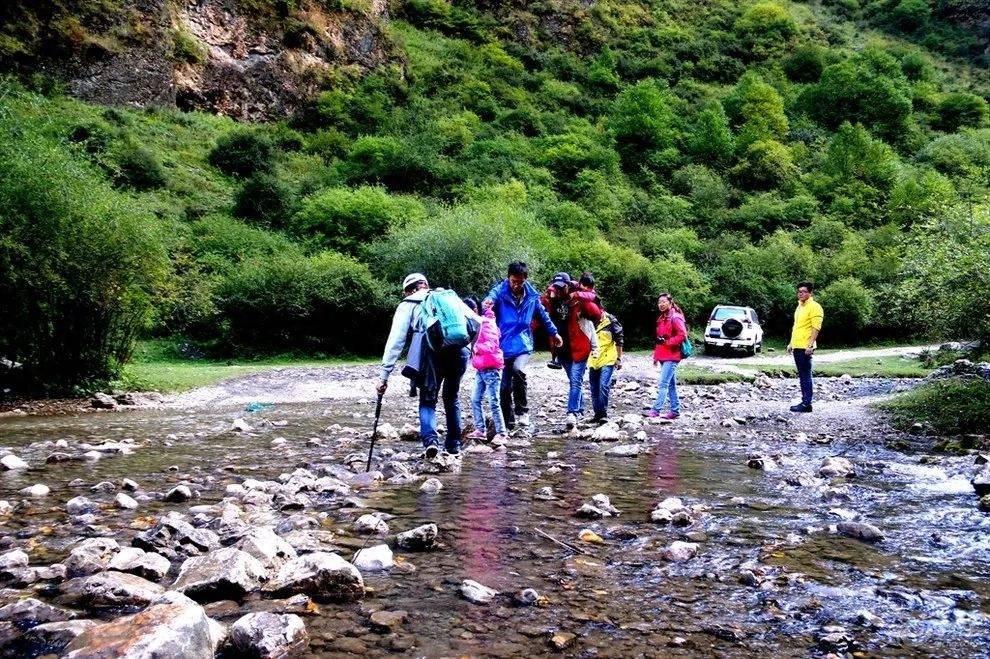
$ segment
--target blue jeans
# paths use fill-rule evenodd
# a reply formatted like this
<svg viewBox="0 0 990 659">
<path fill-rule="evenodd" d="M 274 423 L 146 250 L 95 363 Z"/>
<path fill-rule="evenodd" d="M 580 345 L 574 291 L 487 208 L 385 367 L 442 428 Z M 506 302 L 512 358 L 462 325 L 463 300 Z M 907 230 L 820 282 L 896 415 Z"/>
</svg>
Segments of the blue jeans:
<svg viewBox="0 0 990 659">
<path fill-rule="evenodd" d="M 489 405 L 496 434 L 501 434 L 505 432 L 505 425 L 500 405 L 500 387 L 502 376 L 501 370 L 496 369 L 489 369 L 477 372 L 475 388 L 471 400 L 475 426 L 478 431 L 485 432 L 486 426 L 482 404 L 483 398 L 487 398 Z"/>
<path fill-rule="evenodd" d="M 607 414 L 611 384 L 614 371 L 614 365 L 607 365 L 599 369 L 592 368 L 588 371 L 592 402 L 593 411 L 597 417 L 605 417 Z"/>
<path fill-rule="evenodd" d="M 679 362 L 673 361 L 662 361 L 658 384 L 658 392 L 652 409 L 657 412 L 660 412 L 664 406 L 665 402 L 669 399 L 670 407 L 670 411 L 679 415 L 679 401 L 676 386 L 676 369 Z"/>
<path fill-rule="evenodd" d="M 812 356 L 806 354 L 804 349 L 794 349 L 793 355 L 799 379 L 801 392 L 801 403 L 804 405 L 811 405 L 813 395 Z"/>
<path fill-rule="evenodd" d="M 462 429 L 460 405 L 458 395 L 461 380 L 465 372 L 469 354 L 467 349 L 445 353 L 436 353 L 431 356 L 435 361 L 434 365 L 446 416 L 447 432 L 444 448 L 450 453 L 456 453 L 460 451 Z M 420 432 L 424 448 L 439 442 L 439 434 L 437 430 L 436 410 L 437 400 L 426 395 L 425 390 L 421 387 L 419 405 Z"/>
<path fill-rule="evenodd" d="M 578 414 L 582 412 L 583 381 L 585 372 L 587 368 L 587 359 L 580 361 L 574 361 L 560 357 L 559 360 L 569 379 L 568 414 Z"/>
</svg>

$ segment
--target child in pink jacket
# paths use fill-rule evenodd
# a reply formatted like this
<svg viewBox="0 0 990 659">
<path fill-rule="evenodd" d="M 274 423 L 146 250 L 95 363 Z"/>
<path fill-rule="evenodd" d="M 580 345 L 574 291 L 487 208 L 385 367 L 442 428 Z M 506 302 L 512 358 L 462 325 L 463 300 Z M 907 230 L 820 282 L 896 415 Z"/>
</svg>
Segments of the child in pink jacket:
<svg viewBox="0 0 990 659">
<path fill-rule="evenodd" d="M 472 352 L 472 365 L 477 372 L 475 389 L 471 399 L 475 425 L 475 429 L 469 436 L 472 440 L 487 441 L 486 425 L 482 404 L 484 397 L 488 400 L 496 434 L 495 437 L 505 439 L 505 424 L 500 405 L 499 391 L 504 363 L 503 355 L 500 345 L 500 332 L 497 326 L 493 309 L 487 309 L 481 319 L 480 328 Z M 470 298 L 464 302 L 477 313 L 477 305 Z"/>
</svg>

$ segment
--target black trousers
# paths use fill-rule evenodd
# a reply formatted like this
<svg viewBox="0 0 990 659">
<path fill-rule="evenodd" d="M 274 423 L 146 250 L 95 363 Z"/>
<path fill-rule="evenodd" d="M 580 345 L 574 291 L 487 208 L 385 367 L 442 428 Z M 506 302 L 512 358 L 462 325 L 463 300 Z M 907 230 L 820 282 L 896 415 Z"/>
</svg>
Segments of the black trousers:
<svg viewBox="0 0 990 659">
<path fill-rule="evenodd" d="M 528 413 L 527 388 L 527 376 L 525 370 L 530 360 L 532 353 L 524 353 L 505 360 L 502 380 L 500 387 L 500 404 L 506 424 L 514 424 L 516 416 Z"/>
</svg>

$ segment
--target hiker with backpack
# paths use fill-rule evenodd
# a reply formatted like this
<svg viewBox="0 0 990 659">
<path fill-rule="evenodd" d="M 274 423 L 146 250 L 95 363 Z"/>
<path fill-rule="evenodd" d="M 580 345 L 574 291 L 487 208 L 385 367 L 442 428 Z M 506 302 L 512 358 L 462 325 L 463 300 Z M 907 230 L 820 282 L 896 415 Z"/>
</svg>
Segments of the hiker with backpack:
<svg viewBox="0 0 990 659">
<path fill-rule="evenodd" d="M 440 451 L 435 408 L 440 397 L 443 401 L 447 424 L 447 432 L 444 447 L 448 454 L 458 455 L 461 447 L 461 415 L 458 391 L 469 357 L 469 346 L 481 321 L 452 290 L 438 289 L 431 291 L 426 277 L 418 272 L 407 276 L 403 282 L 404 299 L 397 306 L 383 356 L 379 383 L 376 388 L 380 396 L 386 392 L 390 375 L 408 342 L 409 346 L 408 363 L 401 373 L 411 379 L 411 395 L 415 395 L 418 389 L 420 430 L 426 460 L 434 460 Z"/>
<path fill-rule="evenodd" d="M 495 319 L 494 313 L 490 307 L 483 313 L 477 337 L 472 348 L 471 362 L 476 371 L 476 385 L 471 399 L 475 430 L 467 436 L 470 439 L 488 443 L 487 428 L 483 408 L 483 400 L 488 399 L 495 435 L 493 439 L 505 439 L 506 428 L 500 405 L 500 388 L 504 363 L 504 358 L 500 343 L 500 334 Z M 467 297 L 464 301 L 468 307 L 477 312 L 477 305 L 473 299 Z"/>
<path fill-rule="evenodd" d="M 676 367 L 683 357 L 685 348 L 690 345 L 688 339 L 685 318 L 681 309 L 675 302 L 671 294 L 664 292 L 658 298 L 659 315 L 656 326 L 656 341 L 653 358 L 654 366 L 660 366 L 657 395 L 648 417 L 659 417 L 665 404 L 669 400 L 669 411 L 664 415 L 665 419 L 672 420 L 678 418 L 680 409 L 676 386 Z"/>
<path fill-rule="evenodd" d="M 528 265 L 520 260 L 509 264 L 506 279 L 493 286 L 482 303 L 482 309 L 493 311 L 501 337 L 500 342 L 504 359 L 503 375 L 500 387 L 500 405 L 508 430 L 515 428 L 517 420 L 520 425 L 529 426 L 526 368 L 534 350 L 533 325 L 538 318 L 548 332 L 551 346 L 559 346 L 562 342 L 557 328 L 540 302 L 540 294 L 528 281 Z"/>
<path fill-rule="evenodd" d="M 597 327 L 597 333 L 599 348 L 597 354 L 593 351 L 588 363 L 588 371 L 594 416 L 590 422 L 600 425 L 608 420 L 609 398 L 613 375 L 622 368 L 622 362 L 624 343 L 624 331 L 619 321 L 614 315 L 603 309 L 603 315 Z"/>
<path fill-rule="evenodd" d="M 594 327 L 601 319 L 603 311 L 596 302 L 597 296 L 593 291 L 577 289 L 571 285 L 571 278 L 567 273 L 561 272 L 554 276 L 541 301 L 550 317 L 560 329 L 562 344 L 557 350 L 557 359 L 568 377 L 569 385 L 568 403 L 565 424 L 567 430 L 573 430 L 577 425 L 578 415 L 582 412 L 583 396 L 583 378 L 594 346 L 587 332 L 595 334 Z M 590 321 L 590 330 L 582 326 L 584 320 Z"/>
</svg>

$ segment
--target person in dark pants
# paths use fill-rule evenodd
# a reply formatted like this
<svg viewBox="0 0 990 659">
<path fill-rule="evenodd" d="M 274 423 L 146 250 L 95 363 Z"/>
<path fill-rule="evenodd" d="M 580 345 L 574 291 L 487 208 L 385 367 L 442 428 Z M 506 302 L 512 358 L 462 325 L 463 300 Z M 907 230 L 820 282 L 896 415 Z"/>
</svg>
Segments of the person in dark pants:
<svg viewBox="0 0 990 659">
<path fill-rule="evenodd" d="M 549 334 L 551 345 L 558 346 L 562 344 L 558 331 L 540 301 L 540 295 L 528 281 L 528 267 L 523 261 L 516 261 L 509 264 L 506 279 L 498 283 L 490 290 L 482 304 L 484 310 L 493 309 L 501 336 L 500 343 L 504 357 L 504 365 L 500 391 L 500 405 L 508 429 L 515 428 L 517 420 L 520 425 L 529 425 L 526 368 L 534 351 L 532 325 L 537 315 Z"/>
<path fill-rule="evenodd" d="M 823 308 L 813 297 L 813 285 L 808 282 L 801 282 L 797 288 L 798 305 L 795 311 L 794 323 L 790 342 L 787 347 L 788 352 L 793 354 L 801 389 L 801 402 L 789 408 L 793 412 L 811 412 L 813 393 L 812 361 L 818 335 L 822 327 L 824 316 Z"/>
</svg>

